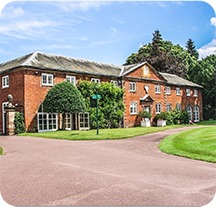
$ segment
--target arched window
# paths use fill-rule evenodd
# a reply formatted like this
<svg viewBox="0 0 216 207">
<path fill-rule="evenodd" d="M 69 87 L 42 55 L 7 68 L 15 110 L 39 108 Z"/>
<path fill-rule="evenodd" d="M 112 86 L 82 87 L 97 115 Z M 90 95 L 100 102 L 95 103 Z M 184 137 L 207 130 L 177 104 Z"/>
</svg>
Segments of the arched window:
<svg viewBox="0 0 216 207">
<path fill-rule="evenodd" d="M 194 114 L 194 122 L 199 122 L 199 108 L 196 104 L 196 106 L 194 106 L 194 112 L 193 110 Z"/>
<path fill-rule="evenodd" d="M 53 131 L 57 130 L 58 128 L 58 117 L 56 113 L 47 113 L 43 112 L 43 104 L 41 104 L 38 110 L 38 132 Z"/>
<path fill-rule="evenodd" d="M 192 120 L 192 109 L 190 105 L 188 105 L 186 109 L 188 113 L 189 117 L 189 120 Z"/>
</svg>

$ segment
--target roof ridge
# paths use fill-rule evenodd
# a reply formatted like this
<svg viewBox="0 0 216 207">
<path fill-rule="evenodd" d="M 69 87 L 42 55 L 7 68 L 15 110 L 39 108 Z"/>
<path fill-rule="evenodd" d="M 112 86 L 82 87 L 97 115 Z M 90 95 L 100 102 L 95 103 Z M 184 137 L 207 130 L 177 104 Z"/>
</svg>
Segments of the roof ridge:
<svg viewBox="0 0 216 207">
<path fill-rule="evenodd" d="M 25 66 L 29 64 L 36 56 L 36 55 L 41 52 L 38 51 L 34 51 L 36 52 L 33 52 L 31 56 L 21 64 L 21 66 Z"/>
<path fill-rule="evenodd" d="M 121 71 L 121 67 L 123 66 L 119 65 L 112 64 L 100 62 L 92 60 L 85 59 L 81 58 L 77 58 L 63 55 L 55 54 L 51 54 L 49 53 L 37 52 L 48 56 L 55 57 L 53 56 L 61 57 L 69 59 L 72 59 L 76 61 L 82 61 L 93 63 L 106 65 L 118 67 Z"/>
</svg>

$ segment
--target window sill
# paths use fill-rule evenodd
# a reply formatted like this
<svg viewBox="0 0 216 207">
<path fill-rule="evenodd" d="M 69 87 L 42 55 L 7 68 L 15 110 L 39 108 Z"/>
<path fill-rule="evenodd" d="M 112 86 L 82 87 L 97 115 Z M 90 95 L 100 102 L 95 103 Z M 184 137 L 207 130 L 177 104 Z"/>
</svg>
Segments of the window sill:
<svg viewBox="0 0 216 207">
<path fill-rule="evenodd" d="M 9 86 L 5 86 L 3 87 L 2 88 L 2 89 L 9 88 Z"/>
</svg>

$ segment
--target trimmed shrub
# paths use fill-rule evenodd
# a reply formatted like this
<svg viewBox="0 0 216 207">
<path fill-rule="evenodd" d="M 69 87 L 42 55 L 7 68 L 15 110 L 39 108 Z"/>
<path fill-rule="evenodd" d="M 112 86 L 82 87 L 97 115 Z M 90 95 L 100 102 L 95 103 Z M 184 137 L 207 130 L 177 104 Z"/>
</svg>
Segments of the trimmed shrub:
<svg viewBox="0 0 216 207">
<path fill-rule="evenodd" d="M 186 110 L 182 110 L 180 113 L 180 123 L 183 124 L 188 124 L 189 122 L 189 116 L 187 111 Z"/>
<path fill-rule="evenodd" d="M 26 130 L 26 128 L 24 120 L 24 114 L 22 113 L 16 113 L 15 116 L 14 120 L 15 130 L 14 128 L 15 134 L 17 134 L 24 133 Z"/>
<path fill-rule="evenodd" d="M 146 111 L 140 111 L 138 114 L 139 117 L 143 118 L 147 118 L 151 119 L 152 115 L 148 112 Z"/>
</svg>

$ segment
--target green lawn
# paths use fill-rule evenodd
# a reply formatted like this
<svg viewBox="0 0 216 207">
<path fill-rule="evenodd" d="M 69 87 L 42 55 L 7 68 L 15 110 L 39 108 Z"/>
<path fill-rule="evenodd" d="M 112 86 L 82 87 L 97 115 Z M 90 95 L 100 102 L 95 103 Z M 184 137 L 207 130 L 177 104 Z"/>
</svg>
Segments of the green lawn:
<svg viewBox="0 0 216 207">
<path fill-rule="evenodd" d="M 0 145 L 0 155 L 4 154 L 3 153 L 3 149 Z"/>
<path fill-rule="evenodd" d="M 202 160 L 210 162 L 216 162 L 216 127 L 214 126 L 210 126 L 212 127 L 208 127 L 193 129 L 182 132 L 166 137 L 158 146 L 161 151 L 168 154 L 176 155 L 186 157 L 193 159 Z"/>
<path fill-rule="evenodd" d="M 216 120 L 211 119 L 207 121 L 201 121 L 196 124 L 198 125 L 216 125 Z"/>
<path fill-rule="evenodd" d="M 99 135 L 96 135 L 96 130 L 84 131 L 58 131 L 39 133 L 26 133 L 20 134 L 18 135 L 25 136 L 29 136 L 47 138 L 57 139 L 78 140 L 95 140 L 114 139 L 118 139 L 129 138 L 133 137 L 147 134 L 162 131 L 169 129 L 180 128 L 186 126 L 190 126 L 188 125 L 169 125 L 171 126 L 157 127 L 142 127 L 126 128 L 106 129 L 100 129 L 99 131 Z"/>
</svg>

